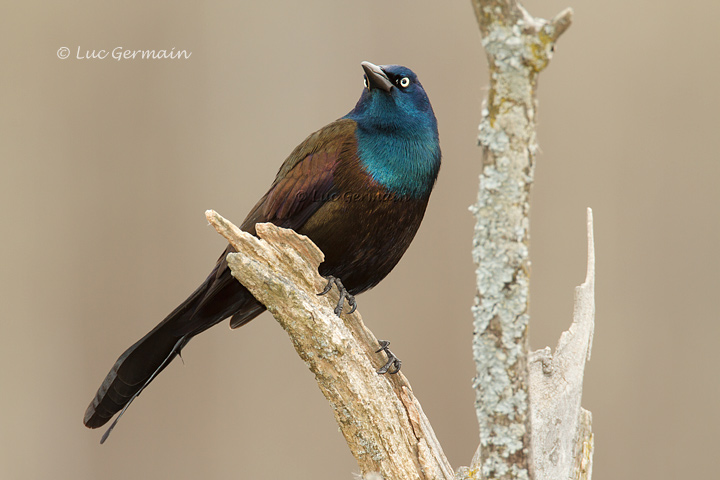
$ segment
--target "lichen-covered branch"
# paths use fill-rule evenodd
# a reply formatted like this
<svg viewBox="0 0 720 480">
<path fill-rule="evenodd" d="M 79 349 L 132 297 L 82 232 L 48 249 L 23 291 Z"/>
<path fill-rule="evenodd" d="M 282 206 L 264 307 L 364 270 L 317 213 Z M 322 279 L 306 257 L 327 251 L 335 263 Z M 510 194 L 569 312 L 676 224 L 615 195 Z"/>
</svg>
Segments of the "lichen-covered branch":
<svg viewBox="0 0 720 480">
<path fill-rule="evenodd" d="M 536 91 L 538 74 L 546 67 L 552 56 L 554 43 L 570 24 L 571 10 L 566 10 L 550 21 L 534 18 L 515 0 L 472 0 L 490 67 L 490 87 L 479 130 L 479 143 L 484 151 L 477 203 L 470 208 L 476 218 L 473 257 L 477 265 L 477 296 L 473 307 L 474 323 L 473 352 L 477 369 L 474 385 L 476 389 L 476 411 L 480 428 L 480 445 L 469 474 L 476 478 L 526 479 L 532 476 L 530 402 L 528 374 L 528 343 L 527 339 L 529 284 L 529 191 L 533 181 L 535 158 L 538 149 L 536 138 Z"/>
<path fill-rule="evenodd" d="M 211 223 L 239 252 L 229 254 L 227 260 L 233 275 L 268 309 L 289 335 L 297 352 L 314 374 L 321 390 L 330 403 L 339 426 L 365 478 L 376 471 L 384 478 L 402 480 L 433 479 L 452 479 L 454 475 L 426 417 L 407 380 L 401 372 L 395 375 L 379 375 L 375 372 L 385 361 L 376 352 L 378 341 L 364 325 L 358 312 L 340 317 L 332 313 L 338 299 L 336 290 L 325 296 L 317 296 L 327 282 L 318 273 L 318 266 L 323 260 L 323 253 L 306 237 L 270 224 L 256 224 L 257 237 L 242 231 L 212 210 L 205 213 Z"/>
</svg>

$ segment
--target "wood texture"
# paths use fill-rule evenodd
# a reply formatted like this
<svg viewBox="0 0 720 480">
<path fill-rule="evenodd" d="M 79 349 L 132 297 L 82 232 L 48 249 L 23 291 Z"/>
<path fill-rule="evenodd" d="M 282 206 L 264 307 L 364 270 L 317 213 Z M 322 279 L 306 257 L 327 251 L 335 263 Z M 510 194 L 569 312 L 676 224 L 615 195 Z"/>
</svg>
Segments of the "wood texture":
<svg viewBox="0 0 720 480">
<path fill-rule="evenodd" d="M 563 478 L 580 479 L 590 479 L 592 470 L 593 436 L 591 429 L 591 413 L 581 408 L 582 390 L 585 364 L 590 358 L 594 328 L 595 305 L 594 300 L 595 264 L 592 209 L 588 209 L 587 216 L 588 257 L 586 278 L 583 284 L 576 288 L 573 321 L 569 329 L 562 334 L 553 355 L 548 348 L 531 353 L 529 358 L 530 406 L 532 425 L 532 448 L 535 479 L 539 480 Z"/>
<path fill-rule="evenodd" d="M 207 211 L 206 215 L 211 224 L 238 250 L 228 255 L 227 260 L 233 274 L 272 314 L 289 335 L 298 354 L 314 374 L 319 386 L 332 408 L 339 426 L 364 476 L 376 472 L 388 479 L 452 479 L 454 474 L 409 383 L 402 373 L 395 375 L 377 375 L 376 370 L 386 362 L 384 356 L 376 353 L 378 341 L 364 325 L 358 312 L 338 317 L 332 312 L 339 299 L 335 288 L 326 296 L 317 296 L 327 282 L 316 271 L 323 258 L 322 252 L 306 237 L 268 223 L 256 225 L 257 237 L 242 231 L 213 211 Z"/>
</svg>

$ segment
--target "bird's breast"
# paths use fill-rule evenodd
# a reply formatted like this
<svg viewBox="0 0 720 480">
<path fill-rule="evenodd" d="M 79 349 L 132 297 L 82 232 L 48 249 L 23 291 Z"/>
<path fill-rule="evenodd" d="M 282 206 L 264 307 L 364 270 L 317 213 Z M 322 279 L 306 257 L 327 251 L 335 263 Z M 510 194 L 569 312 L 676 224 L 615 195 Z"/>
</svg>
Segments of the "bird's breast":
<svg viewBox="0 0 720 480">
<path fill-rule="evenodd" d="M 347 289 L 354 294 L 367 290 L 381 281 L 394 267 L 408 248 L 420 225 L 428 202 L 427 196 L 417 198 L 393 192 L 368 174 L 359 161 L 343 163 L 335 172 L 336 189 L 333 195 L 302 228 L 300 233 L 308 235 L 325 254 L 325 260 L 320 267 L 320 274 L 340 277 Z"/>
<path fill-rule="evenodd" d="M 360 165 L 364 172 L 389 192 L 404 196 L 419 198 L 428 196 L 434 185 L 440 166 L 440 150 L 436 132 L 429 128 L 397 131 L 379 131 L 369 132 L 360 128 L 356 131 L 358 155 Z"/>
</svg>

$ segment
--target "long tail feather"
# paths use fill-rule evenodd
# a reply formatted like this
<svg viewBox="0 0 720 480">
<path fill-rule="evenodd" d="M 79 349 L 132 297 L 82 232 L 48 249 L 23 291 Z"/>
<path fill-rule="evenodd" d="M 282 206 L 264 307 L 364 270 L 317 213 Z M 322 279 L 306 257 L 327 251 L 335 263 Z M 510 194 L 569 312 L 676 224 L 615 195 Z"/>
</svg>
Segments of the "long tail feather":
<svg viewBox="0 0 720 480">
<path fill-rule="evenodd" d="M 84 424 L 90 428 L 97 428 L 107 423 L 116 413 L 121 412 L 103 436 L 101 443 L 105 441 L 131 403 L 152 381 L 181 351 L 191 338 L 223 320 L 231 316 L 242 325 L 263 312 L 265 308 L 238 282 L 232 277 L 224 259 L 227 249 L 213 271 L 199 288 L 149 333 L 125 351 L 118 359 L 102 383 L 84 415 Z"/>
</svg>

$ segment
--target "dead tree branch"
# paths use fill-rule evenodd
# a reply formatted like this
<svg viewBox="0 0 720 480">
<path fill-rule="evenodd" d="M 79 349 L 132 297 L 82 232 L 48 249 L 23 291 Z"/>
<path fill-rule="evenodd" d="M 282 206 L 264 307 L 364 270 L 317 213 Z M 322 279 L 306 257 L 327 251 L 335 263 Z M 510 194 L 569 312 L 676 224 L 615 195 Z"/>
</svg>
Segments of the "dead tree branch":
<svg viewBox="0 0 720 480">
<path fill-rule="evenodd" d="M 394 375 L 379 375 L 375 372 L 385 361 L 376 351 L 378 340 L 364 325 L 358 312 L 338 317 L 332 312 L 338 300 L 337 291 L 322 297 L 317 295 L 328 282 L 318 274 L 318 267 L 325 256 L 307 237 L 271 224 L 256 224 L 257 237 L 242 231 L 212 210 L 205 214 L 211 224 L 231 243 L 238 253 L 229 254 L 227 259 L 233 275 L 268 309 L 289 335 L 299 355 L 315 375 L 318 385 L 332 407 L 339 426 L 364 476 L 377 471 L 386 479 L 410 480 L 425 479 L 453 479 L 454 474 L 418 401 L 414 396 L 409 383 L 402 373 Z"/>
<path fill-rule="evenodd" d="M 591 413 L 581 407 L 582 389 L 585 363 L 590 359 L 593 338 L 595 309 L 594 300 L 595 259 L 592 209 L 587 210 L 588 257 L 586 278 L 583 284 L 576 288 L 573 322 L 569 329 L 562 333 L 553 356 L 549 347 L 531 353 L 529 359 L 529 374 L 530 388 L 533 456 L 536 479 L 555 479 L 559 478 L 590 479 L 592 471 L 593 437 L 591 429 Z"/>
</svg>

